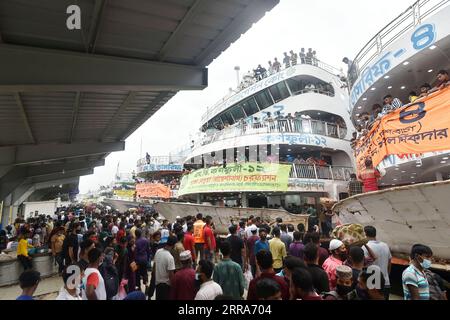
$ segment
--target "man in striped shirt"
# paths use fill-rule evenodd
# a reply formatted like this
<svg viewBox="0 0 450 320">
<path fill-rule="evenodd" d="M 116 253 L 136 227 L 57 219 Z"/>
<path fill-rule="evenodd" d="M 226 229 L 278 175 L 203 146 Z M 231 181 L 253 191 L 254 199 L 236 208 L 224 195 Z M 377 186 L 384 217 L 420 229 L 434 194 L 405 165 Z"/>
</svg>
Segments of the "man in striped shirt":
<svg viewBox="0 0 450 320">
<path fill-rule="evenodd" d="M 382 111 L 382 115 L 385 115 L 403 106 L 403 104 L 398 98 L 394 98 L 390 95 L 386 95 L 383 99 L 384 105 Z"/>
<path fill-rule="evenodd" d="M 402 275 L 402 281 L 405 300 L 430 300 L 430 295 L 429 284 L 426 275 L 425 270 L 431 267 L 432 250 L 428 246 L 417 244 L 412 247 L 410 256 L 411 262 L 408 268 L 405 269 Z"/>
</svg>

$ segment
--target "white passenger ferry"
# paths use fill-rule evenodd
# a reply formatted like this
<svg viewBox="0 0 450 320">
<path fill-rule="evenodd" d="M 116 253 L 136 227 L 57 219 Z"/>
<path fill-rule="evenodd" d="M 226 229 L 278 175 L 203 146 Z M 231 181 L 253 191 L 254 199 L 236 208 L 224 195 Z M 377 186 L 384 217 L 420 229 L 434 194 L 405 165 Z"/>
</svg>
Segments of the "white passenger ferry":
<svg viewBox="0 0 450 320">
<path fill-rule="evenodd" d="M 395 254 L 407 256 L 413 243 L 421 243 L 431 246 L 436 257 L 448 261 L 450 260 L 450 163 L 450 148 L 445 147 L 448 140 L 448 111 L 441 112 L 431 120 L 428 116 L 433 113 L 439 100 L 439 110 L 449 109 L 449 91 L 445 89 L 428 96 L 426 101 L 420 99 L 408 106 L 401 107 L 398 120 L 409 123 L 410 132 L 400 132 L 398 137 L 390 137 L 373 150 L 375 155 L 386 147 L 400 146 L 402 141 L 410 141 L 410 151 L 403 154 L 388 154 L 377 166 L 384 174 L 378 183 L 385 190 L 352 197 L 337 204 L 334 209 L 342 223 L 358 223 L 377 226 L 379 238 L 387 242 Z M 450 1 L 428 0 L 420 0 L 415 3 L 372 38 L 361 50 L 354 60 L 351 79 L 351 88 L 349 110 L 352 123 L 356 126 L 361 122 L 360 116 L 365 112 L 371 113 L 373 104 L 382 104 L 384 95 L 389 94 L 407 104 L 410 92 L 414 91 L 419 95 L 422 84 L 429 83 L 432 87 L 436 85 L 436 76 L 440 70 L 450 71 Z M 418 144 L 430 145 L 430 152 L 415 152 Z M 439 127 L 433 124 L 439 118 Z"/>
<path fill-rule="evenodd" d="M 198 140 L 193 141 L 184 166 L 194 171 L 181 181 L 180 196 L 187 201 L 199 203 L 206 203 L 221 207 L 232 207 L 278 209 L 284 208 L 292 213 L 301 213 L 305 204 L 316 206 L 319 210 L 320 199 L 325 198 L 337 201 L 348 196 L 347 186 L 350 174 L 354 172 L 354 165 L 350 141 L 354 127 L 348 116 L 349 94 L 342 77 L 342 72 L 314 58 L 309 60 L 298 59 L 298 64 L 263 74 L 258 79 L 244 78 L 239 88 L 212 107 L 204 114 Z M 264 172 L 274 170 L 272 178 L 274 182 L 282 176 L 277 166 L 282 166 L 287 172 L 286 180 L 263 185 L 257 182 L 252 184 L 243 182 L 248 178 L 242 177 L 254 170 Z M 202 181 L 193 178 L 203 176 Z M 224 183 L 225 180 L 229 182 L 234 179 L 235 183 Z"/>
</svg>

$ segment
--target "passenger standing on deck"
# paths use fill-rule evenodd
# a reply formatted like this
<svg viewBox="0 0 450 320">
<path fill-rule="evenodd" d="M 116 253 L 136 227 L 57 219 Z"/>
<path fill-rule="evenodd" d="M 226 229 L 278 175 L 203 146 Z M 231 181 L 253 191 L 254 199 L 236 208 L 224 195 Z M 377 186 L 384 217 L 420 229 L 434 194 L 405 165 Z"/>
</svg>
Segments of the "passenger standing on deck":
<svg viewBox="0 0 450 320">
<path fill-rule="evenodd" d="M 377 232 L 375 227 L 371 226 L 367 226 L 364 228 L 365 234 L 368 240 L 367 246 L 373 251 L 377 258 L 373 262 L 373 264 L 378 266 L 383 274 L 385 280 L 384 295 L 386 300 L 389 300 L 390 286 L 390 282 L 389 275 L 391 271 L 391 261 L 392 257 L 389 246 L 385 243 L 377 240 L 376 237 Z M 364 253 L 366 257 L 369 257 L 369 253 L 365 247 L 363 247 Z"/>
<path fill-rule="evenodd" d="M 283 63 L 285 64 L 285 68 L 289 68 L 290 66 L 291 59 L 290 58 L 287 53 L 288 52 L 284 52 L 284 54 Z"/>
<path fill-rule="evenodd" d="M 367 159 L 366 158 L 365 163 L 366 168 L 360 172 L 358 177 L 363 183 L 364 188 L 364 192 L 378 191 L 378 180 L 381 176 L 380 172 L 376 169 L 373 166 L 372 160 L 371 159 Z"/>
<path fill-rule="evenodd" d="M 204 259 L 209 261 L 214 262 L 216 247 L 216 241 L 214 233 L 212 227 L 212 217 L 208 216 L 204 219 L 206 223 L 203 230 L 204 244 Z"/>
<path fill-rule="evenodd" d="M 429 285 L 425 271 L 431 267 L 431 258 L 433 254 L 432 250 L 428 246 L 419 244 L 414 244 L 411 250 L 409 267 L 404 270 L 402 276 L 403 291 L 405 300 L 430 300 L 430 292 Z"/>
<path fill-rule="evenodd" d="M 306 57 L 305 48 L 301 48 L 300 54 L 299 55 L 301 63 L 301 64 L 305 64 L 306 62 Z"/>
<path fill-rule="evenodd" d="M 195 252 L 195 256 L 199 258 L 200 260 L 204 259 L 204 244 L 205 246 L 204 231 L 205 223 L 203 220 L 203 215 L 199 212 L 196 217 L 197 219 L 193 226 L 194 230 Z"/>
<path fill-rule="evenodd" d="M 281 69 L 281 64 L 277 59 L 275 56 L 273 66 L 274 73 L 278 73 Z"/>
<path fill-rule="evenodd" d="M 291 56 L 290 57 L 291 61 L 291 65 L 293 66 L 297 65 L 298 61 L 298 57 L 297 53 L 295 53 L 292 49 L 290 52 Z"/>
<path fill-rule="evenodd" d="M 329 250 L 331 254 L 327 260 L 326 259 L 322 266 L 327 273 L 329 280 L 329 284 L 330 290 L 336 290 L 336 268 L 341 265 L 346 259 L 346 249 L 345 244 L 341 241 L 337 239 L 330 240 Z"/>
<path fill-rule="evenodd" d="M 311 65 L 313 61 L 313 55 L 312 48 L 309 48 L 307 53 L 306 54 L 306 64 L 310 64 Z"/>
<path fill-rule="evenodd" d="M 282 242 L 280 238 L 281 233 L 280 229 L 276 227 L 276 228 L 273 229 L 272 233 L 274 237 L 269 243 L 270 251 L 272 255 L 273 259 L 273 268 L 275 272 L 276 273 L 278 273 L 282 270 L 283 266 L 283 259 L 287 256 L 287 252 L 286 248 L 285 243 Z"/>
</svg>

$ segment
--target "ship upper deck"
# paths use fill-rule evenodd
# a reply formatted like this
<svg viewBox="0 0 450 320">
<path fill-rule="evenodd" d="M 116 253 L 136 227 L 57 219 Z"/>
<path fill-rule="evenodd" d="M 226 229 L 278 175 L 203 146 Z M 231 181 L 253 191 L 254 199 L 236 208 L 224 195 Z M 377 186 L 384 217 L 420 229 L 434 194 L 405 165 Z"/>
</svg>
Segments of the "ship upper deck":
<svg viewBox="0 0 450 320">
<path fill-rule="evenodd" d="M 421 85 L 428 83 L 433 86 L 437 72 L 442 69 L 448 69 L 450 65 L 450 25 L 447 20 L 450 15 L 450 0 L 418 0 L 373 37 L 360 51 L 353 60 L 349 62 L 348 81 L 350 88 L 350 109 L 352 120 L 356 125 L 359 116 L 366 112 L 372 114 L 372 107 L 376 104 L 383 105 L 383 97 L 389 94 L 400 99 L 405 104 L 408 100 L 410 92 L 419 92 Z"/>
<path fill-rule="evenodd" d="M 239 87 L 232 91 L 204 113 L 201 120 L 202 124 L 202 130 L 206 130 L 209 123 L 217 122 L 214 118 L 223 123 L 227 122 L 231 124 L 243 118 L 248 117 L 267 106 L 265 100 L 272 100 L 272 104 L 278 103 L 277 94 L 280 90 L 288 91 L 293 94 L 301 94 L 309 92 L 307 85 L 313 85 L 318 93 L 331 97 L 335 96 L 336 90 L 332 87 L 339 88 L 343 87 L 345 83 L 341 81 L 344 75 L 342 69 L 340 70 L 319 60 L 315 56 L 309 60 L 298 59 L 298 62 L 283 66 L 280 65 L 277 69 L 269 68 L 269 70 L 262 68 L 263 72 L 259 75 L 256 68 L 255 74 L 248 74 L 244 75 Z M 298 81 L 291 81 L 291 85 L 285 88 L 275 88 L 280 83 L 293 78 Z M 218 117 L 222 113 L 231 109 L 241 109 L 231 111 L 231 117 Z M 263 98 L 256 95 L 266 89 L 269 89 Z M 244 101 L 248 102 L 248 107 L 241 105 Z"/>
</svg>

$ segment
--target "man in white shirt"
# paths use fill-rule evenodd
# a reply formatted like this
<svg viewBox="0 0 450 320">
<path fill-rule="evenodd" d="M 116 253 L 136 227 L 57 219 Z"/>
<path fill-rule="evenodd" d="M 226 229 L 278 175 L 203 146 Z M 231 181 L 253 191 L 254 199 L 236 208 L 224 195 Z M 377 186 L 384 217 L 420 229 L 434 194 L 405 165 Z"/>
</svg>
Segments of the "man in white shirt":
<svg viewBox="0 0 450 320">
<path fill-rule="evenodd" d="M 247 227 L 245 229 L 246 234 L 247 238 L 247 239 L 253 236 L 252 231 L 256 229 L 257 230 L 258 230 L 257 226 L 255 224 L 255 220 L 253 219 L 249 220 L 248 219 Z M 257 232 L 258 234 L 258 231 Z"/>
<path fill-rule="evenodd" d="M 367 246 L 371 249 L 377 258 L 373 263 L 373 264 L 378 266 L 383 274 L 385 281 L 385 286 L 383 292 L 386 300 L 389 300 L 390 284 L 389 274 L 391 270 L 391 262 L 392 256 L 389 247 L 386 243 L 376 240 L 376 228 L 372 226 L 366 226 L 364 229 L 366 236 L 368 240 Z M 364 253 L 366 257 L 369 257 L 369 254 L 366 248 L 363 246 Z"/>
<path fill-rule="evenodd" d="M 115 224 L 112 226 L 111 232 L 114 237 L 116 237 L 117 234 L 119 230 L 118 226 Z"/>
<path fill-rule="evenodd" d="M 170 287 L 174 274 L 176 268 L 174 258 L 171 253 L 171 251 L 177 242 L 177 237 L 171 236 L 167 239 L 165 246 L 157 251 L 155 255 L 154 261 L 153 272 L 152 276 L 155 275 L 156 295 L 156 300 L 169 300 L 170 294 Z"/>
<path fill-rule="evenodd" d="M 104 280 L 98 269 L 98 267 L 102 264 L 103 260 L 103 254 L 100 249 L 94 248 L 89 251 L 88 256 L 89 263 L 88 267 L 84 272 L 83 283 L 83 287 L 86 289 L 82 291 L 83 300 L 106 300 L 107 296 L 105 284 Z"/>
<path fill-rule="evenodd" d="M 69 268 L 65 270 L 62 275 L 64 286 L 60 288 L 59 293 L 55 300 L 81 300 L 80 283 L 81 279 L 79 274 L 74 280 L 70 279 L 73 273 L 73 270 L 77 270 L 81 269 L 76 265 L 75 264 L 67 266 Z"/>
<path fill-rule="evenodd" d="M 222 295 L 223 293 L 221 286 L 212 280 L 212 274 L 214 269 L 214 265 L 212 262 L 205 260 L 200 260 L 197 269 L 196 277 L 196 281 L 198 281 L 201 283 L 200 288 L 195 297 L 195 300 L 214 300 L 218 295 Z"/>
</svg>

